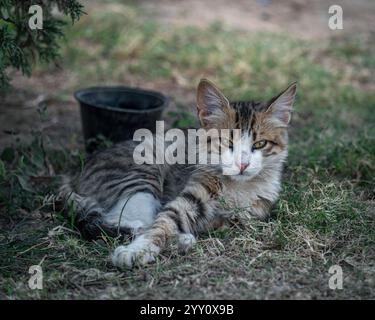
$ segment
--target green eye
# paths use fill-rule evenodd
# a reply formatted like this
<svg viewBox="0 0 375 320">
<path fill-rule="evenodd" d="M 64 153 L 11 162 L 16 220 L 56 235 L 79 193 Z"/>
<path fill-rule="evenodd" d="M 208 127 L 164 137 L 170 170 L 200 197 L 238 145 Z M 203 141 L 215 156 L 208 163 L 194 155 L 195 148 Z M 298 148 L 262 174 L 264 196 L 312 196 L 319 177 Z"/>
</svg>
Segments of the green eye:
<svg viewBox="0 0 375 320">
<path fill-rule="evenodd" d="M 264 147 L 266 147 L 264 146 L 268 143 L 267 142 L 266 140 L 261 140 L 259 141 L 254 143 L 253 145 L 253 149 L 260 149 Z"/>
</svg>

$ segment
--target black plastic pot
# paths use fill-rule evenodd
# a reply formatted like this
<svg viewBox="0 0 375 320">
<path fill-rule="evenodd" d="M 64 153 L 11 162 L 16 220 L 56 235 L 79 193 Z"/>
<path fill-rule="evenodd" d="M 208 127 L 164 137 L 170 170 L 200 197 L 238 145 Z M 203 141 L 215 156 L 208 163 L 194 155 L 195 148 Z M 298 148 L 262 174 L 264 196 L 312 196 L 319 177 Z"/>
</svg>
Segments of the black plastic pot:
<svg viewBox="0 0 375 320">
<path fill-rule="evenodd" d="M 133 138 L 133 133 L 138 129 L 145 128 L 155 132 L 155 122 L 160 119 L 164 108 L 168 105 L 169 99 L 161 93 L 152 91 L 120 86 L 114 87 L 92 87 L 76 91 L 74 95 L 80 104 L 81 116 L 83 130 L 87 152 L 90 153 L 97 149 L 100 143 L 104 138 L 113 142 L 119 142 Z"/>
</svg>

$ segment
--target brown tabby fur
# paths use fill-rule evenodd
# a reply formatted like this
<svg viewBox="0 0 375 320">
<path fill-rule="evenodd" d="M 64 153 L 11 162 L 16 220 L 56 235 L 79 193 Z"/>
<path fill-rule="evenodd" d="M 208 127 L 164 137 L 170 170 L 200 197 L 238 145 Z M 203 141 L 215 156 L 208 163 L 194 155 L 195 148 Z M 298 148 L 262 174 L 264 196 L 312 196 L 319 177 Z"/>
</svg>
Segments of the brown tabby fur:
<svg viewBox="0 0 375 320">
<path fill-rule="evenodd" d="M 134 148 L 137 144 L 132 141 L 123 142 L 110 149 L 98 153 L 88 160 L 82 172 L 72 178 L 68 178 L 61 190 L 63 197 L 75 207 L 78 214 L 77 224 L 86 238 L 96 238 L 103 232 L 115 235 L 119 233 L 132 233 L 136 239 L 127 246 L 118 246 L 112 256 L 112 263 L 119 267 L 132 266 L 136 263 L 145 264 L 152 262 L 172 237 L 178 236 L 181 250 L 185 251 L 191 248 L 198 234 L 208 228 L 220 225 L 223 219 L 227 219 L 230 214 L 220 206 L 219 199 L 223 198 L 232 206 L 246 208 L 250 214 L 259 219 L 267 219 L 272 205 L 278 198 L 282 167 L 287 155 L 288 134 L 287 127 L 290 120 L 292 105 L 296 91 L 296 83 L 268 102 L 238 102 L 230 103 L 214 84 L 203 78 L 198 87 L 197 102 L 198 116 L 204 129 L 240 129 L 249 143 L 249 167 L 245 171 L 235 175 L 223 175 L 223 168 L 219 165 L 172 165 L 164 164 L 136 165 L 132 157 Z M 265 146 L 258 150 L 255 143 L 264 141 Z M 229 153 L 228 157 L 235 156 Z"/>
</svg>

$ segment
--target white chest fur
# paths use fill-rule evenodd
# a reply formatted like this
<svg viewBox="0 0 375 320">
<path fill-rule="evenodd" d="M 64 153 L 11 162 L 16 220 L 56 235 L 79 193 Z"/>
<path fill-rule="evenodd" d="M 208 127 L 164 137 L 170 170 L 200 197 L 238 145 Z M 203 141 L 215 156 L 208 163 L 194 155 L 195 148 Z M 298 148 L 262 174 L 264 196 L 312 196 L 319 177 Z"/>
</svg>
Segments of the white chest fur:
<svg viewBox="0 0 375 320">
<path fill-rule="evenodd" d="M 251 207 L 253 203 L 261 198 L 264 198 L 272 202 L 277 200 L 280 189 L 280 174 L 276 171 L 264 177 L 257 177 L 249 181 L 239 181 L 228 179 L 224 182 L 224 187 L 222 193 L 223 198 L 225 199 L 225 203 L 230 205 L 231 207 L 240 208 L 246 208 Z"/>
</svg>

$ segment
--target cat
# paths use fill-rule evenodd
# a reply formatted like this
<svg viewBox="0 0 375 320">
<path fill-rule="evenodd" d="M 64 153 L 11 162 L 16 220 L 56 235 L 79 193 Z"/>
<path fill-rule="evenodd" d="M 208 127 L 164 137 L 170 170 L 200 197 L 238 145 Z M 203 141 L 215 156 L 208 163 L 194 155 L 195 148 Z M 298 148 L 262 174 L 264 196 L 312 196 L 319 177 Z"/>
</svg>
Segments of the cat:
<svg viewBox="0 0 375 320">
<path fill-rule="evenodd" d="M 113 265 L 120 268 L 144 265 L 155 261 L 157 256 L 172 238 L 177 237 L 180 251 L 187 252 L 195 244 L 198 234 L 218 225 L 230 217 L 230 212 L 221 208 L 219 199 L 225 199 L 231 206 L 246 208 L 251 215 L 258 219 L 267 220 L 270 214 L 270 209 L 277 199 L 280 189 L 282 168 L 287 156 L 288 127 L 298 84 L 293 83 L 285 90 L 267 102 L 229 102 L 215 84 L 206 79 L 201 79 L 197 89 L 197 110 L 202 129 L 239 129 L 241 134 L 238 144 L 229 139 L 218 142 L 227 146 L 222 157 L 230 161 L 220 165 L 162 164 L 134 164 L 133 151 L 137 144 L 134 140 L 122 142 L 89 158 L 81 172 L 70 178 L 66 178 L 61 190 L 61 194 L 67 202 L 73 205 L 77 215 L 77 225 L 84 237 L 90 239 L 95 239 L 104 232 L 109 235 L 130 234 L 134 236 L 131 244 L 118 246 L 111 255 Z M 237 148 L 241 147 L 240 156 Z"/>
</svg>

